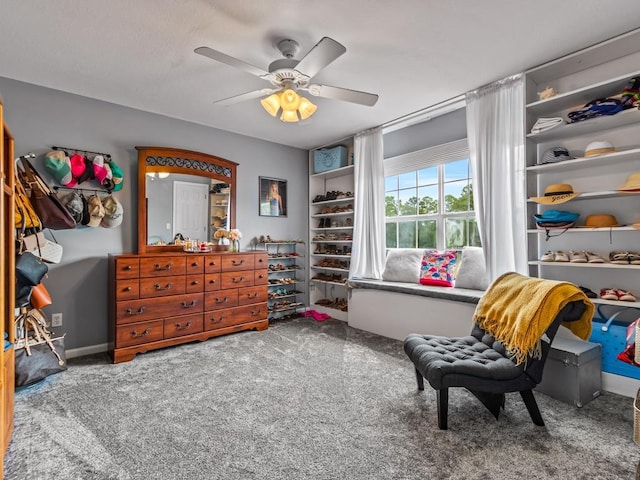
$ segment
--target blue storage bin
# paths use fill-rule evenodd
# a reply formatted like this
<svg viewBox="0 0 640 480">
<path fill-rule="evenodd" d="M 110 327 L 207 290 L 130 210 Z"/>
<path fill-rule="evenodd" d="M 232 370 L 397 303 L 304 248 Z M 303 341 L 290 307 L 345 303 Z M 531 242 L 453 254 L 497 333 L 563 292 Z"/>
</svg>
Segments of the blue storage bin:
<svg viewBox="0 0 640 480">
<path fill-rule="evenodd" d="M 347 148 L 343 146 L 335 146 L 337 147 L 319 149 L 314 151 L 314 173 L 320 173 L 347 166 Z"/>
<path fill-rule="evenodd" d="M 602 344 L 602 370 L 606 372 L 637 379 L 640 379 L 640 367 L 632 365 L 617 359 L 617 355 L 626 349 L 626 333 L 629 322 L 594 317 L 592 325 L 592 333 L 589 341 Z M 606 331 L 601 328 L 606 327 Z"/>
</svg>

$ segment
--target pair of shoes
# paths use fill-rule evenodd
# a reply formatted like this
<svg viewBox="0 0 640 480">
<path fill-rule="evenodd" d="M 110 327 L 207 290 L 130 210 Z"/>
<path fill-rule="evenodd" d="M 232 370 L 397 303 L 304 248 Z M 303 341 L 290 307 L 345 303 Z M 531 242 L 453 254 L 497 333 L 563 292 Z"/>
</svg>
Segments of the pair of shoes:
<svg viewBox="0 0 640 480">
<path fill-rule="evenodd" d="M 569 251 L 569 258 L 571 263 L 605 263 L 605 260 L 600 256 L 592 252 L 586 251 Z"/>
<path fill-rule="evenodd" d="M 587 287 L 581 286 L 578 287 L 585 293 L 585 295 L 589 298 L 597 298 L 598 296 L 597 294 Z"/>
<path fill-rule="evenodd" d="M 609 289 L 602 289 L 600 292 L 600 298 L 610 300 L 614 300 L 636 302 L 636 297 L 630 292 L 625 290 L 619 289 L 607 288 Z"/>
<path fill-rule="evenodd" d="M 570 261 L 569 257 L 567 253 L 563 251 L 559 251 L 555 252 L 551 251 L 548 251 L 541 256 L 540 261 L 545 262 L 568 262 Z"/>
<path fill-rule="evenodd" d="M 609 256 L 611 263 L 616 264 L 620 264 L 625 265 L 629 264 L 636 265 L 640 265 L 640 253 L 631 251 L 611 251 Z"/>
</svg>

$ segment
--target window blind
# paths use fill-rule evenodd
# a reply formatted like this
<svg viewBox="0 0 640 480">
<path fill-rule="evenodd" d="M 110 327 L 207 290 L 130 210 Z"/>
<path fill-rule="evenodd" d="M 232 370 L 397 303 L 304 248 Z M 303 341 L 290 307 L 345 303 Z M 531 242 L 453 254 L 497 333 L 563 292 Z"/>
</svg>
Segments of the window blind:
<svg viewBox="0 0 640 480">
<path fill-rule="evenodd" d="M 469 152 L 467 138 L 405 154 L 389 158 L 384 160 L 384 176 L 391 176 L 411 171 L 419 170 L 434 165 L 464 159 L 469 157 Z"/>
</svg>

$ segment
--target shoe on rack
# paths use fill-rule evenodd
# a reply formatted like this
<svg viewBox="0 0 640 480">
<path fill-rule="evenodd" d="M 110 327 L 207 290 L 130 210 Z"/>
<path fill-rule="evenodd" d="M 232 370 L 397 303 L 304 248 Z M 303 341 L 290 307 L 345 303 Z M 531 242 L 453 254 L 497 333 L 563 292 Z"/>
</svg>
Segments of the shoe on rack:
<svg viewBox="0 0 640 480">
<path fill-rule="evenodd" d="M 581 286 L 578 287 L 585 293 L 585 295 L 589 298 L 597 298 L 598 296 L 597 294 L 587 287 Z"/>
<path fill-rule="evenodd" d="M 629 252 L 628 253 L 628 259 L 630 264 L 635 265 L 640 265 L 640 253 L 631 251 Z"/>
<path fill-rule="evenodd" d="M 625 265 L 629 264 L 629 252 L 623 251 L 612 251 L 609 255 L 610 262 L 613 264 L 620 264 Z"/>
<path fill-rule="evenodd" d="M 617 289 L 616 292 L 618 296 L 618 299 L 622 301 L 627 301 L 634 302 L 636 301 L 636 297 L 630 292 L 625 290 Z"/>
<path fill-rule="evenodd" d="M 543 262 L 554 262 L 555 260 L 555 252 L 551 251 L 547 251 L 540 257 L 540 261 Z"/>
<path fill-rule="evenodd" d="M 587 258 L 588 263 L 606 263 L 604 259 L 599 255 L 589 251 L 585 251 L 587 252 L 584 252 Z"/>
<path fill-rule="evenodd" d="M 559 251 L 555 252 L 555 262 L 568 262 L 570 261 L 569 257 L 566 252 L 562 251 Z"/>
<path fill-rule="evenodd" d="M 581 251 L 569 251 L 569 258 L 571 263 L 587 263 L 588 261 L 585 252 Z"/>
<path fill-rule="evenodd" d="M 616 289 L 602 289 L 600 292 L 600 298 L 610 300 L 619 300 L 618 294 Z"/>
</svg>

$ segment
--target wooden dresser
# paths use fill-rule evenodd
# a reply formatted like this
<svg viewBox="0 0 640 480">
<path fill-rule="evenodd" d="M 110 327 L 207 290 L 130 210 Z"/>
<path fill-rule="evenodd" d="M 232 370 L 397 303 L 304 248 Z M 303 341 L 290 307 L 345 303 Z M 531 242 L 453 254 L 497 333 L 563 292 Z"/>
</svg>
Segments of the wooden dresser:
<svg viewBox="0 0 640 480">
<path fill-rule="evenodd" d="M 136 354 L 159 348 L 185 343 L 243 330 L 263 330 L 268 327 L 267 290 L 267 252 L 219 253 L 199 254 L 173 253 L 109 255 L 110 293 L 110 309 L 109 350 L 114 363 L 132 360 Z"/>
</svg>

